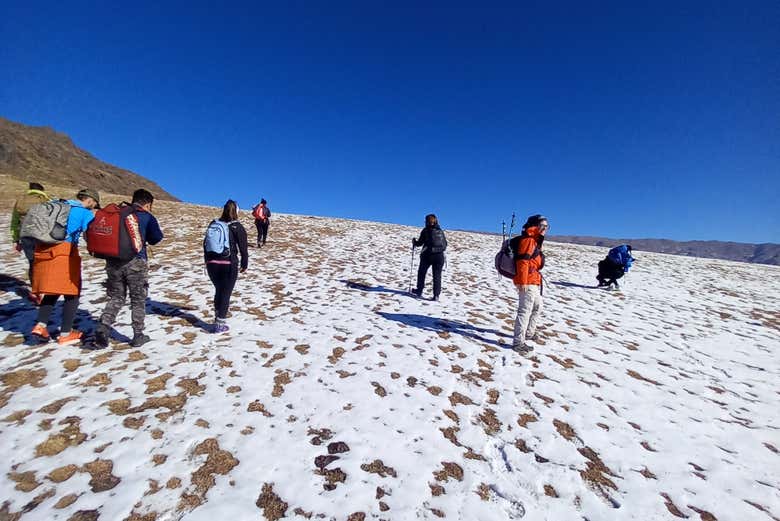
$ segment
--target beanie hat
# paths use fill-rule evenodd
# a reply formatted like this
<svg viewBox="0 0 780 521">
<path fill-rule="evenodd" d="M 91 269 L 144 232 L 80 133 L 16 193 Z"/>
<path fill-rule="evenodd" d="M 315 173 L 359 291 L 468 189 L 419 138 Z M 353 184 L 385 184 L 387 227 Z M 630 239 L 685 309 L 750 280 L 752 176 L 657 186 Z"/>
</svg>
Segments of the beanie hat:
<svg viewBox="0 0 780 521">
<path fill-rule="evenodd" d="M 524 229 L 540 225 L 542 222 L 547 221 L 547 218 L 541 214 L 534 214 L 536 215 L 529 216 L 526 222 L 523 227 Z"/>
</svg>

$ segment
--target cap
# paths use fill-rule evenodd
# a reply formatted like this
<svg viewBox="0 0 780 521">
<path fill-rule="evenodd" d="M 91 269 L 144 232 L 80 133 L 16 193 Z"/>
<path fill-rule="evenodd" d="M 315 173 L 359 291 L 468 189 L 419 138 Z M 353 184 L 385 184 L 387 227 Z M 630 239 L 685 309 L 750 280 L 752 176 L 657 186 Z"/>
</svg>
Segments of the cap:
<svg viewBox="0 0 780 521">
<path fill-rule="evenodd" d="M 99 208 L 100 206 L 100 198 L 98 190 L 88 189 L 84 188 L 78 192 L 77 197 L 85 196 L 90 197 L 96 201 Z"/>
</svg>

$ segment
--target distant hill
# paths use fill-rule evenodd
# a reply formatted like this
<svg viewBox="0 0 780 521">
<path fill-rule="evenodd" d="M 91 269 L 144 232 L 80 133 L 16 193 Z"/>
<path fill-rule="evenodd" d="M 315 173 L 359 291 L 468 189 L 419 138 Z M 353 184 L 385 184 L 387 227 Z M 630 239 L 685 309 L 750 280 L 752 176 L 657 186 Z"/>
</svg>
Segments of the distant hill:
<svg viewBox="0 0 780 521">
<path fill-rule="evenodd" d="M 767 243 L 755 244 L 715 241 L 676 241 L 664 239 L 614 239 L 586 236 L 549 236 L 550 241 L 586 245 L 609 247 L 621 244 L 631 244 L 633 248 L 637 250 L 686 256 L 710 258 L 762 264 L 780 265 L 780 244 Z"/>
<path fill-rule="evenodd" d="M 0 174 L 27 181 L 36 181 L 46 185 L 81 187 L 91 187 L 101 191 L 128 195 L 138 188 L 147 188 L 159 199 L 179 201 L 178 199 L 155 183 L 131 171 L 103 162 L 74 144 L 70 137 L 49 127 L 35 127 L 22 124 L 0 117 Z"/>
</svg>

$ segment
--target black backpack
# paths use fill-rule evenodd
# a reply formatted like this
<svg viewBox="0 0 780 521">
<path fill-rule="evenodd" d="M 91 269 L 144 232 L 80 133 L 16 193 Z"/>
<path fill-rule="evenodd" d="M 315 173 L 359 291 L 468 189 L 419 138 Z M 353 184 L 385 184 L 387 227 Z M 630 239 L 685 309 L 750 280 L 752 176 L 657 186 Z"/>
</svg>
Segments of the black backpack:
<svg viewBox="0 0 780 521">
<path fill-rule="evenodd" d="M 447 247 L 447 242 L 446 237 L 443 231 L 439 228 L 432 228 L 430 232 L 430 238 L 429 251 L 432 253 L 441 253 L 445 251 Z"/>
</svg>

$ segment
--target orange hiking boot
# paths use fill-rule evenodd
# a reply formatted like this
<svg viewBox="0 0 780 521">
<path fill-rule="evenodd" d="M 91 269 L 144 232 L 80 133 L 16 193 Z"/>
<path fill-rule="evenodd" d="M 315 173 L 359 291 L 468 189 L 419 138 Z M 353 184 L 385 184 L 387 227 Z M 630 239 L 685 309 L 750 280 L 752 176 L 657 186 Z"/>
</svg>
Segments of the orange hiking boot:
<svg viewBox="0 0 780 521">
<path fill-rule="evenodd" d="M 69 334 L 64 335 L 60 335 L 57 341 L 59 345 L 72 345 L 80 342 L 83 334 L 79 331 L 73 330 L 68 333 Z"/>
<path fill-rule="evenodd" d="M 31 334 L 39 339 L 47 342 L 51 339 L 48 331 L 45 325 L 36 324 L 32 330 Z"/>
</svg>

